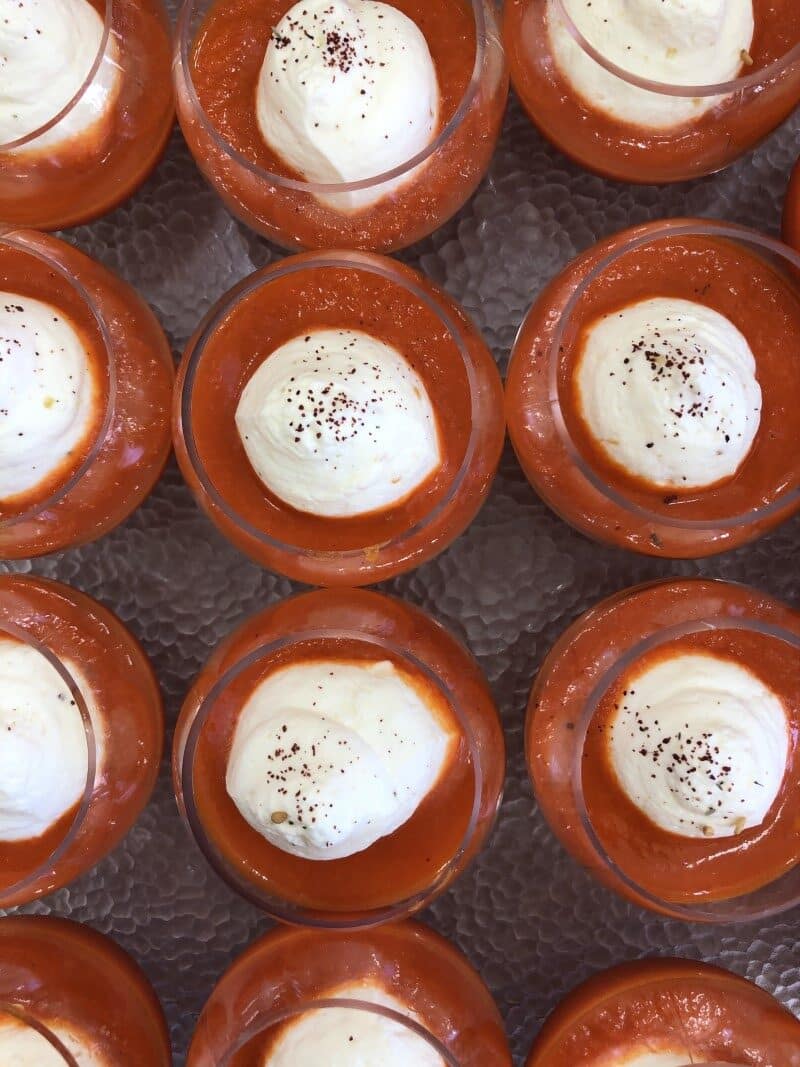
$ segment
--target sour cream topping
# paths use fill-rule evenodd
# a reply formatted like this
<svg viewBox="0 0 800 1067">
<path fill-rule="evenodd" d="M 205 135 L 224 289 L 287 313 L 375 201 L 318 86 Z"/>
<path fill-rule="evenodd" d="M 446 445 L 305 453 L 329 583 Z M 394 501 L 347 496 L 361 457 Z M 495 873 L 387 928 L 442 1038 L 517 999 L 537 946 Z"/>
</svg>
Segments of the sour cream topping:
<svg viewBox="0 0 800 1067">
<path fill-rule="evenodd" d="M 0 841 L 10 842 L 37 838 L 72 809 L 83 797 L 88 773 L 88 746 L 83 720 L 72 693 L 57 670 L 39 650 L 9 637 L 0 637 Z M 96 728 L 99 721 L 90 701 L 90 689 L 74 664 L 65 664 L 86 701 Z M 97 762 L 101 759 L 101 738 L 96 730 Z"/>
<path fill-rule="evenodd" d="M 733 476 L 748 455 L 760 425 L 762 393 L 756 376 L 756 360 L 745 337 L 731 321 L 715 310 L 697 302 L 671 298 L 656 298 L 639 301 L 593 322 L 585 332 L 576 373 L 578 404 L 583 420 L 599 448 L 620 468 L 658 488 L 688 489 L 705 487 Z"/>
<path fill-rule="evenodd" d="M 298 662 L 274 671 L 261 682 L 243 707 L 237 723 L 226 775 L 227 792 L 246 821 L 272 844 L 286 852 L 312 860 L 331 860 L 350 856 L 371 846 L 380 838 L 391 835 L 411 817 L 445 770 L 453 739 L 443 724 L 443 713 L 412 679 L 390 662 L 351 662 L 332 660 Z"/>
<path fill-rule="evenodd" d="M 408 162 L 426 148 L 438 130 L 440 102 L 437 72 L 423 33 L 411 19 L 392 5 L 368 0 L 303 0 L 292 7 L 274 28 L 259 78 L 256 100 L 256 119 L 265 142 L 286 164 L 308 181 L 326 184 L 354 182 L 375 177 Z M 342 211 L 361 211 L 388 194 L 411 177 L 407 174 L 384 184 L 357 191 L 319 195 L 320 200 Z"/>
<path fill-rule="evenodd" d="M 754 33 L 753 0 L 563 0 L 563 7 L 575 27 L 605 60 L 640 78 L 672 86 L 713 86 L 733 79 L 751 62 L 749 53 Z M 588 105 L 617 120 L 646 128 L 664 130 L 691 122 L 719 103 L 720 96 L 682 97 L 638 88 L 602 67 L 576 42 L 556 0 L 548 0 L 547 23 L 550 43 L 557 66 L 574 90 Z"/>
<path fill-rule="evenodd" d="M 98 423 L 98 388 L 91 359 L 85 343 L 71 320 L 56 308 L 33 298 L 2 291 L 0 295 L 0 501 L 31 492 L 73 466 L 78 452 L 87 446 L 89 436 Z"/>
<path fill-rule="evenodd" d="M 55 1045 L 36 1028 L 13 1016 L 0 1012 L 0 1063 L 5 1067 L 66 1067 L 67 1061 Z M 106 1058 L 91 1047 L 85 1038 L 62 1024 L 47 1022 L 47 1029 L 64 1047 L 80 1067 L 108 1067 Z"/>
<path fill-rule="evenodd" d="M 235 417 L 240 439 L 255 472 L 267 488 L 295 509 L 324 517 L 348 517 L 388 508 L 403 501 L 440 467 L 441 457 L 436 417 L 424 383 L 412 366 L 396 349 L 363 332 L 330 329 L 302 335 L 277 348 L 258 368 L 244 388 Z"/>
<path fill-rule="evenodd" d="M 445 1067 L 442 1057 L 423 1037 L 400 1022 L 368 1010 L 358 1008 L 336 1007 L 309 1010 L 290 1022 L 264 1060 L 262 1067 L 373 1067 Z M 419 1021 L 406 1004 L 376 983 L 348 983 L 330 992 L 325 999 L 353 999 L 383 1007 Z"/>
<path fill-rule="evenodd" d="M 725 838 L 762 825 L 781 790 L 790 750 L 790 734 L 783 702 L 751 670 L 732 659 L 705 653 L 682 653 L 670 655 L 628 678 L 612 720 L 609 742 L 610 761 L 621 788 L 638 809 L 661 829 L 686 838 Z"/>
<path fill-rule="evenodd" d="M 83 87 L 92 70 L 103 40 L 104 22 L 96 9 L 86 0 L 0 0 L 0 144 L 5 144 L 30 135 L 59 114 Z M 20 149 L 26 151 L 57 147 L 70 140 L 91 133 L 115 102 L 121 79 L 116 44 L 112 38 L 91 83 L 72 107 L 52 128 Z"/>
</svg>

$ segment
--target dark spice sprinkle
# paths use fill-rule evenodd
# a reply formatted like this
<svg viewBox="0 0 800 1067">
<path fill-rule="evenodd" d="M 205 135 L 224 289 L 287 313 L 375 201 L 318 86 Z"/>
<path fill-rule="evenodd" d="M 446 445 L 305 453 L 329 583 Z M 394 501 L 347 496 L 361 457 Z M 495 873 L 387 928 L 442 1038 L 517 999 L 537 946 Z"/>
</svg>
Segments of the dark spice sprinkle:
<svg viewBox="0 0 800 1067">
<path fill-rule="evenodd" d="M 629 375 L 647 373 L 652 382 L 663 383 L 670 390 L 677 386 L 677 403 L 669 410 L 673 422 L 664 425 L 664 437 L 679 438 L 686 419 L 706 421 L 709 417 L 718 419 L 713 431 L 719 435 L 721 448 L 732 441 L 728 421 L 712 410 L 715 398 L 714 393 L 704 391 L 703 382 L 708 376 L 706 365 L 708 350 L 691 330 L 685 330 L 681 336 L 664 337 L 655 324 L 648 324 L 647 330 L 637 339 L 631 342 L 629 355 L 623 357 L 624 376 L 621 384 L 626 387 Z M 645 443 L 646 449 L 653 449 L 655 441 Z M 615 371 L 609 371 L 609 377 L 617 377 Z M 672 322 L 673 318 L 668 316 L 666 322 Z M 682 325 L 679 317 L 676 326 Z M 745 416 L 749 422 L 750 413 Z"/>
<path fill-rule="evenodd" d="M 12 362 L 20 357 L 22 348 L 30 343 L 31 338 L 35 338 L 33 354 L 39 362 L 32 369 L 34 374 L 41 375 L 45 370 L 43 359 L 56 359 L 65 354 L 65 346 L 53 343 L 54 337 L 47 331 L 31 330 L 23 340 L 15 332 L 19 330 L 28 330 L 30 324 L 18 317 L 27 315 L 27 308 L 22 304 L 15 302 L 8 302 L 0 306 L 0 364 L 9 358 Z M 55 409 L 63 402 L 61 398 L 45 396 L 43 406 L 47 409 Z M 12 378 L 8 385 L 9 394 L 13 395 L 17 391 L 18 381 Z M 4 405 L 0 410 L 0 418 L 8 418 L 13 409 Z M 60 315 L 52 315 L 52 323 L 57 324 L 62 322 Z M 73 387 L 70 391 L 73 396 L 77 396 L 78 390 Z M 18 436 L 23 437 L 25 432 L 19 431 Z"/>
<path fill-rule="evenodd" d="M 288 425 L 294 436 L 294 443 L 301 443 L 303 433 L 310 432 L 313 441 L 319 441 L 324 434 L 337 445 L 348 442 L 365 433 L 369 438 L 374 436 L 376 416 L 390 403 L 399 411 L 407 411 L 407 406 L 394 386 L 385 381 L 382 364 L 360 358 L 354 350 L 358 344 L 358 338 L 340 330 L 346 341 L 333 352 L 320 342 L 314 349 L 312 355 L 303 359 L 304 365 L 312 367 L 313 373 L 321 372 L 319 379 L 301 389 L 294 388 L 295 378 L 290 378 L 283 398 L 287 406 L 291 405 Z M 343 364 L 332 369 L 331 359 L 334 355 L 344 357 Z"/>
<path fill-rule="evenodd" d="M 272 31 L 271 40 L 277 51 L 287 54 L 281 58 L 281 74 L 292 66 L 308 62 L 313 56 L 321 54 L 324 65 L 332 72 L 332 81 L 336 81 L 337 75 L 349 75 L 355 72 L 362 81 L 361 95 L 367 97 L 375 83 L 373 69 L 386 67 L 386 63 L 369 54 L 367 35 L 358 13 L 351 8 L 347 9 L 351 17 L 346 20 L 339 15 L 335 6 L 331 5 L 318 12 L 305 9 L 297 16 L 285 19 Z M 382 40 L 383 47 L 394 53 L 406 50 L 402 40 Z M 273 71 L 270 76 L 276 80 L 279 75 Z"/>
<path fill-rule="evenodd" d="M 275 726 L 273 747 L 268 750 L 263 774 L 265 782 L 275 787 L 281 804 L 264 816 L 273 825 L 284 825 L 307 832 L 318 823 L 322 804 L 317 783 L 331 772 L 345 775 L 362 761 L 361 755 L 352 749 L 349 737 L 336 738 L 335 747 L 339 750 L 335 762 L 331 762 L 330 748 L 325 756 L 326 742 L 331 741 L 332 724 L 320 715 L 319 733 L 311 744 L 287 743 L 286 735 L 290 730 L 290 722 L 279 720 Z M 290 781 L 296 782 L 298 776 L 302 782 L 299 788 L 290 788 Z M 336 842 L 332 839 L 324 842 L 324 848 L 332 848 Z M 334 806 L 331 800 L 324 805 L 329 811 Z M 337 834 L 340 828 L 332 823 L 331 829 Z M 335 677 L 335 672 L 331 671 L 328 677 Z M 399 793 L 395 789 L 392 794 L 397 797 Z M 406 739 L 397 738 L 402 744 Z M 377 721 L 383 725 L 383 718 Z M 317 688 L 323 690 L 321 683 Z"/>
<path fill-rule="evenodd" d="M 629 750 L 633 755 L 652 763 L 655 768 L 672 777 L 671 791 L 695 802 L 698 808 L 697 818 L 688 821 L 707 830 L 702 818 L 722 811 L 727 797 L 734 791 L 733 768 L 730 756 L 722 752 L 711 731 L 693 731 L 690 723 L 684 723 L 683 729 L 675 734 L 664 734 L 657 719 L 649 719 L 640 710 L 632 708 L 625 700 L 635 690 L 624 690 L 618 703 L 614 705 L 618 715 L 611 728 L 624 729 L 626 721 L 632 718 L 635 732 L 641 740 Z M 724 816 L 733 827 L 738 827 L 741 817 L 734 815 Z M 703 770 L 705 778 L 700 780 L 696 778 L 698 770 Z"/>
</svg>

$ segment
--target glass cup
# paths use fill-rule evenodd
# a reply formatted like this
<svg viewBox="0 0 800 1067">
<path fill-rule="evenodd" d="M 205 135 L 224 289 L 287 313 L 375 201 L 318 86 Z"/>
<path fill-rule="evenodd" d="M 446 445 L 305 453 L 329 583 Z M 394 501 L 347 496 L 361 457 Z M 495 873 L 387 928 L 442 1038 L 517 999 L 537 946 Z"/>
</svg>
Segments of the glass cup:
<svg viewBox="0 0 800 1067">
<path fill-rule="evenodd" d="M 486 498 L 499 461 L 505 433 L 501 382 L 494 360 L 474 325 L 448 295 L 412 269 L 382 257 L 352 252 L 331 252 L 291 257 L 251 275 L 225 295 L 203 320 L 188 345 L 178 375 L 173 415 L 176 454 L 183 473 L 201 506 L 232 543 L 261 565 L 308 584 L 353 586 L 381 581 L 414 568 L 438 554 L 470 524 Z M 239 323 L 253 322 L 260 302 L 268 309 L 284 308 L 287 300 L 333 285 L 331 291 L 309 301 L 312 309 L 301 314 L 294 307 L 283 318 L 297 323 L 297 334 L 311 325 L 314 315 L 324 327 L 337 295 L 331 277 L 352 288 L 352 319 L 334 325 L 358 329 L 364 314 L 386 315 L 382 294 L 396 294 L 421 317 L 419 330 L 428 331 L 446 345 L 447 367 L 418 345 L 416 350 L 436 408 L 449 409 L 458 423 L 452 441 L 452 463 L 433 494 L 383 513 L 335 522 L 295 511 L 269 495 L 252 470 L 238 436 L 233 417 L 252 362 L 252 342 L 231 342 Z M 221 425 L 225 426 L 225 448 L 204 439 Z M 234 356 L 224 355 L 224 367 L 214 354 L 223 337 Z M 273 342 L 258 323 L 254 328 L 261 348 Z M 401 321 L 391 326 L 404 344 Z M 197 428 L 202 418 L 206 431 Z"/>
<path fill-rule="evenodd" d="M 664 1040 L 672 1039 L 675 1056 L 685 1055 L 688 1063 L 716 1067 L 744 1067 L 744 1063 L 790 1067 L 800 1064 L 800 1023 L 777 1000 L 748 981 L 721 968 L 688 960 L 665 958 L 623 964 L 597 974 L 571 992 L 552 1012 L 534 1043 L 525 1067 L 571 1067 L 578 1062 L 603 1062 L 608 1055 L 623 1053 L 622 1043 L 627 1039 L 641 1056 L 677 1063 L 663 1049 Z M 725 1056 L 724 1061 L 708 1058 Z"/>
<path fill-rule="evenodd" d="M 208 13 L 220 0 L 185 0 L 180 12 L 174 65 L 179 120 L 190 149 L 201 170 L 232 213 L 262 235 L 289 249 L 344 247 L 388 252 L 410 245 L 436 230 L 465 204 L 486 173 L 499 136 L 508 93 L 508 80 L 493 0 L 461 0 L 474 23 L 476 46 L 473 72 L 461 102 L 449 122 L 425 149 L 395 169 L 353 183 L 321 184 L 268 171 L 220 135 L 203 108 L 192 78 L 192 49 Z M 320 199 L 366 190 L 377 191 L 384 185 L 387 191 L 375 204 L 356 214 L 344 212 Z M 409 180 L 397 187 L 397 181 L 408 174 Z"/>
<path fill-rule="evenodd" d="M 420 610 L 380 594 L 358 590 L 320 590 L 282 601 L 248 620 L 218 647 L 196 680 L 186 700 L 177 725 L 173 751 L 173 777 L 179 808 L 205 857 L 220 876 L 247 899 L 281 921 L 330 928 L 355 928 L 375 925 L 411 915 L 426 906 L 460 875 L 486 842 L 501 802 L 505 765 L 503 733 L 491 694 L 476 662 L 463 646 Z M 445 700 L 462 735 L 458 750 L 441 783 L 434 787 L 438 798 L 426 797 L 402 827 L 352 856 L 330 861 L 307 860 L 278 851 L 246 823 L 229 797 L 225 784 L 225 760 L 241 707 L 271 668 L 305 659 L 332 657 L 394 662 Z M 449 805 L 447 818 L 439 813 Z"/>
<path fill-rule="evenodd" d="M 92 599 L 60 583 L 29 576 L 8 574 L 0 576 L 0 635 L 19 641 L 40 653 L 64 681 L 83 720 L 88 752 L 87 784 L 77 806 L 40 837 L 26 842 L 0 842 L 0 908 L 9 908 L 34 900 L 74 881 L 115 848 L 133 826 L 150 797 L 156 782 L 163 745 L 163 714 L 161 696 L 153 671 L 140 645 L 116 617 Z"/>
<path fill-rule="evenodd" d="M 52 917 L 23 916 L 0 918 L 0 1027 L 15 1020 L 36 1030 L 66 1067 L 79 1067 L 83 1064 L 140 1064 L 149 1067 L 170 1067 L 172 1061 L 170 1042 L 163 1011 L 151 986 L 138 965 L 110 939 L 80 924 Z"/>
<path fill-rule="evenodd" d="M 284 1026 L 329 1007 L 380 1015 L 423 1039 L 448 1067 L 510 1067 L 512 1063 L 500 1015 L 488 989 L 463 956 L 445 940 L 417 923 L 403 922 L 373 930 L 345 934 L 287 928 L 271 932 L 251 946 L 222 977 L 201 1014 L 188 1055 L 187 1067 L 236 1067 L 261 1061 L 258 1057 Z M 353 990 L 336 995 L 336 989 L 371 980 L 381 985 L 387 993 L 408 1007 L 409 1015 L 359 998 Z"/>
<path fill-rule="evenodd" d="M 568 14 L 562 0 L 507 0 L 504 9 L 504 38 L 514 87 L 531 120 L 554 145 L 579 164 L 606 177 L 622 181 L 657 184 L 687 180 L 718 171 L 749 151 L 786 119 L 800 100 L 800 18 L 791 4 L 778 16 L 771 5 L 763 5 L 762 27 L 757 20 L 755 41 L 741 76 L 724 83 L 705 85 L 671 85 L 635 75 L 612 63 L 581 33 Z M 547 26 L 548 8 L 561 20 L 587 60 L 608 77 L 680 105 L 686 99 L 714 101 L 697 120 L 669 129 L 650 129 L 614 119 L 584 103 L 557 67 Z"/>
<path fill-rule="evenodd" d="M 48 497 L 20 512 L 9 510 L 0 513 L 0 559 L 30 558 L 92 541 L 119 525 L 147 496 L 161 474 L 170 452 L 169 406 L 171 402 L 174 368 L 169 345 L 153 313 L 130 286 L 81 252 L 58 239 L 31 231 L 0 229 L 0 254 L 5 249 L 19 254 L 26 271 L 36 273 L 48 272 L 71 290 L 93 324 L 106 355 L 107 396 L 106 411 L 95 440 L 81 466 Z M 14 277 L 2 277 L 3 286 L 13 290 Z"/>
<path fill-rule="evenodd" d="M 575 859 L 603 884 L 637 904 L 677 919 L 719 923 L 758 920 L 800 904 L 800 866 L 786 857 L 769 866 L 782 867 L 785 872 L 763 886 L 717 900 L 711 886 L 700 887 L 695 877 L 685 892 L 664 892 L 656 865 L 634 872 L 620 851 L 619 841 L 612 845 L 592 817 L 586 796 L 587 769 L 585 759 L 587 736 L 606 694 L 643 655 L 693 635 L 718 638 L 730 634 L 754 635 L 777 642 L 795 662 L 800 652 L 800 616 L 778 601 L 746 587 L 718 581 L 687 579 L 659 581 L 625 590 L 596 605 L 571 625 L 551 649 L 540 669 L 529 700 L 525 731 L 527 764 L 539 805 L 555 834 Z M 762 832 L 757 842 L 739 850 L 738 882 L 753 883 L 752 874 L 742 877 L 749 849 L 764 844 Z M 784 803 L 767 825 L 773 836 L 781 832 Z M 793 754 L 786 773 L 790 777 L 799 773 Z M 672 879 L 677 871 L 677 859 L 668 863 Z M 692 869 L 702 871 L 693 858 Z"/>
<path fill-rule="evenodd" d="M 174 122 L 174 96 L 170 71 L 171 27 L 162 0 L 94 0 L 93 4 L 104 17 L 104 31 L 100 47 L 84 84 L 68 104 L 45 124 L 23 137 L 0 146 L 0 217 L 5 223 L 45 230 L 61 229 L 96 219 L 127 199 L 149 175 L 161 156 Z M 115 95 L 106 115 L 92 126 L 89 134 L 64 140 L 64 126 L 74 125 L 82 110 L 94 111 L 98 94 L 110 84 Z"/>
<path fill-rule="evenodd" d="M 621 263 L 649 259 L 647 286 L 659 290 L 655 256 L 672 242 L 701 242 L 696 247 L 727 250 L 771 272 L 791 299 L 800 299 L 800 255 L 780 242 L 739 225 L 705 220 L 677 219 L 643 224 L 603 240 L 573 260 L 543 291 L 521 326 L 513 350 L 506 385 L 506 412 L 512 444 L 529 481 L 548 505 L 569 524 L 593 539 L 648 555 L 672 558 L 695 558 L 723 552 L 755 540 L 794 514 L 800 507 L 800 450 L 794 446 L 794 430 L 781 408 L 792 388 L 776 387 L 762 396 L 761 426 L 755 444 L 735 475 L 721 488 L 701 489 L 683 499 L 671 492 L 634 493 L 623 481 L 613 480 L 581 446 L 575 434 L 575 420 L 564 402 L 570 383 L 567 360 L 580 344 L 581 314 L 593 299 L 613 285 Z M 791 357 L 783 364 L 786 375 L 800 374 L 800 364 Z"/>
</svg>

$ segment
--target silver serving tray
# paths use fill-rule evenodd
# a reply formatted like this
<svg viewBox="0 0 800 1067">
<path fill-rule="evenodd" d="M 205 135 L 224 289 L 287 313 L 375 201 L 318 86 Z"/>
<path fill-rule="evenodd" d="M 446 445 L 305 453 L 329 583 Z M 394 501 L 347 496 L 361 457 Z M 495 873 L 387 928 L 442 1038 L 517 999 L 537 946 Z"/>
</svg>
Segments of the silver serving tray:
<svg viewBox="0 0 800 1067">
<path fill-rule="evenodd" d="M 492 841 L 471 869 L 422 917 L 462 948 L 488 983 L 505 1018 L 517 1065 L 521 1063 L 549 1010 L 579 981 L 616 962 L 652 955 L 677 955 L 718 963 L 755 981 L 800 1015 L 800 920 L 797 911 L 763 923 L 713 928 L 666 920 L 627 904 L 595 883 L 568 858 L 538 814 L 525 768 L 522 738 L 524 711 L 532 679 L 548 647 L 575 616 L 615 590 L 658 576 L 700 574 L 744 581 L 800 606 L 800 515 L 752 546 L 703 562 L 675 562 L 644 558 L 591 543 L 560 521 L 538 500 L 508 447 L 489 501 L 470 529 L 442 557 L 384 587 L 428 610 L 469 643 L 489 678 L 502 713 L 509 753 L 505 800 Z M 667 216 L 694 215 L 734 220 L 777 235 L 785 185 L 800 147 L 800 112 L 751 155 L 713 178 L 667 187 L 634 187 L 606 181 L 578 169 L 541 139 L 512 97 L 499 150 L 479 192 L 452 222 L 400 257 L 440 283 L 472 313 L 503 370 L 520 320 L 544 284 L 577 252 L 626 225 Z M 169 735 L 188 685 L 217 642 L 248 614 L 296 590 L 292 582 L 259 569 L 227 544 L 200 512 L 172 462 L 152 496 L 124 525 L 98 543 L 35 562 L 3 565 L 3 569 L 41 574 L 74 584 L 115 610 L 143 642 L 164 687 Z M 161 998 L 170 1023 L 178 1067 L 183 1064 L 196 1018 L 222 971 L 270 922 L 226 887 L 208 868 L 176 812 L 166 754 L 155 797 L 121 847 L 77 883 L 21 911 L 70 917 L 111 935 L 143 965 Z M 132 283 L 154 307 L 178 355 L 202 315 L 233 283 L 283 254 L 234 220 L 202 179 L 177 131 L 160 166 L 139 194 L 108 217 L 65 235 Z"/>
</svg>

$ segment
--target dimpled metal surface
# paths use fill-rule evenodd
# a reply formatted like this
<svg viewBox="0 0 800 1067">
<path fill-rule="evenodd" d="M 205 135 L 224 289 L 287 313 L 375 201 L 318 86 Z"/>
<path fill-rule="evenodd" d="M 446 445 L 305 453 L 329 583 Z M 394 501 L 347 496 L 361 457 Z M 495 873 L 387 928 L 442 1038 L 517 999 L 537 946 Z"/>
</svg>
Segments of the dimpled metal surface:
<svg viewBox="0 0 800 1067">
<path fill-rule="evenodd" d="M 508 446 L 488 504 L 468 531 L 438 559 L 385 588 L 425 608 L 469 644 L 488 675 L 503 717 L 509 754 L 505 801 L 492 842 L 469 871 L 423 917 L 462 948 L 487 981 L 505 1017 L 516 1063 L 521 1064 L 544 1017 L 571 987 L 600 968 L 641 956 L 674 954 L 715 962 L 753 980 L 800 1014 L 800 930 L 797 911 L 763 924 L 720 929 L 665 920 L 629 905 L 598 886 L 567 857 L 538 814 L 523 761 L 522 720 L 532 679 L 549 645 L 578 613 L 618 589 L 657 576 L 704 574 L 752 583 L 796 605 L 800 602 L 800 515 L 755 545 L 708 561 L 677 563 L 644 558 L 592 544 L 552 515 L 534 496 Z M 783 194 L 798 148 L 799 114 L 750 156 L 716 177 L 670 187 L 640 188 L 608 182 L 577 169 L 541 140 L 512 98 L 501 144 L 488 177 L 464 210 L 431 238 L 400 256 L 444 286 L 476 318 L 504 371 L 519 321 L 545 282 L 577 252 L 630 223 L 685 214 L 728 219 L 778 233 Z M 185 690 L 215 644 L 249 613 L 293 592 L 293 584 L 250 563 L 224 541 L 195 505 L 173 462 L 150 499 L 120 528 L 98 543 L 29 564 L 4 565 L 70 582 L 113 608 L 141 639 L 160 677 L 166 699 L 169 739 Z M 178 817 L 166 757 L 156 795 L 121 847 L 76 884 L 22 911 L 67 916 L 110 934 L 145 966 L 170 1020 L 177 1065 L 183 1062 L 196 1017 L 222 971 L 269 922 L 212 875 Z M 234 282 L 283 254 L 235 222 L 198 172 L 178 132 L 174 134 L 165 159 L 139 194 L 108 217 L 65 235 L 132 283 L 156 309 L 177 355 L 202 315 Z"/>
</svg>

